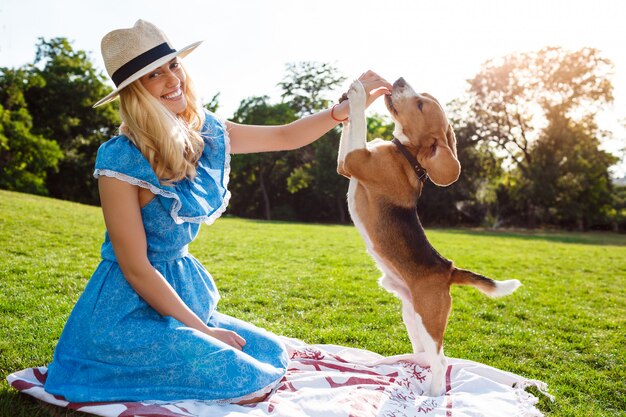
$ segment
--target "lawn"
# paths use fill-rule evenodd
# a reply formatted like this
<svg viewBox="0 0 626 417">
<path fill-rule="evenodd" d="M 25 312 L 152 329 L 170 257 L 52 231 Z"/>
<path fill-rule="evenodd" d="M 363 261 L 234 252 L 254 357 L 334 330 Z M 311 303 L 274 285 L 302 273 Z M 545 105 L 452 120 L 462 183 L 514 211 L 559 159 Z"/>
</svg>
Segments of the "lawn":
<svg viewBox="0 0 626 417">
<path fill-rule="evenodd" d="M 471 287 L 453 287 L 454 305 L 444 343 L 447 356 L 473 360 L 548 383 L 550 392 L 557 398 L 552 403 L 542 396 L 538 407 L 549 416 L 626 416 L 626 235 L 595 233 L 504 232 L 447 229 L 426 231 L 429 238 L 438 251 L 458 265 L 497 279 L 519 278 L 524 285 L 511 296 L 492 301 Z M 401 318 L 399 301 L 377 285 L 379 274 L 355 228 L 349 226 L 264 222 L 225 217 L 209 227 L 204 226 L 190 250 L 212 273 L 222 294 L 220 310 L 281 334 L 313 343 L 331 343 L 367 349 L 386 355 L 406 353 L 411 349 Z M 105 231 L 99 208 L 24 194 L 0 191 L 0 402 L 0 416 L 49 416 L 49 412 L 8 386 L 4 378 L 16 370 L 49 363 L 53 349 L 71 309 L 99 261 L 99 248 Z"/>
</svg>

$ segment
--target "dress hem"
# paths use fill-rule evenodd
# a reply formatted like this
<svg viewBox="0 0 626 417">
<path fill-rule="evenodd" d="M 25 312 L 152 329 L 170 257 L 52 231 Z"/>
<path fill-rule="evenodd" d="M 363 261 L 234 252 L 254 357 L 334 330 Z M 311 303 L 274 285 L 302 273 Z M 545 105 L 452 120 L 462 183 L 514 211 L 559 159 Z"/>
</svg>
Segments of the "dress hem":
<svg viewBox="0 0 626 417">
<path fill-rule="evenodd" d="M 64 390 L 47 389 L 44 385 L 44 390 L 49 394 L 61 397 L 60 399 L 73 403 L 113 402 L 135 402 L 161 404 L 169 404 L 184 401 L 200 401 L 209 404 L 229 404 L 249 400 L 264 395 L 270 394 L 274 391 L 285 376 L 286 370 L 276 379 L 269 384 L 251 393 L 223 399 L 203 399 L 201 394 L 193 396 L 164 400 L 134 398 L 133 396 L 125 397 L 118 397 L 118 399 L 111 399 L 111 397 L 99 397 L 93 394 L 89 400 L 83 399 L 78 400 L 72 399 L 67 399 L 62 392 Z M 40 367 L 39 369 L 46 369 L 49 367 Z M 197 393 L 199 390 L 193 390 Z M 175 388 L 180 389 L 180 387 Z"/>
</svg>

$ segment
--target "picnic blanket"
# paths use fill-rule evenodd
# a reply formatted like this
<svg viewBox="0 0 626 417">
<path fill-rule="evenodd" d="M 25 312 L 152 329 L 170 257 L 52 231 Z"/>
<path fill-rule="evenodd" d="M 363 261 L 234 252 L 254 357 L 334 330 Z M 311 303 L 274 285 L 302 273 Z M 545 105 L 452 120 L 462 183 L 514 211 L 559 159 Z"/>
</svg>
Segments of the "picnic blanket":
<svg viewBox="0 0 626 417">
<path fill-rule="evenodd" d="M 291 359 L 287 373 L 273 392 L 264 402 L 244 406 L 196 400 L 165 402 L 72 403 L 44 391 L 43 387 L 46 377 L 46 367 L 29 368 L 9 375 L 7 379 L 11 386 L 44 402 L 69 409 L 106 417 L 144 416 L 149 417 L 264 417 L 354 417 L 495 416 L 543 416 L 535 405 L 539 399 L 524 390 L 532 385 L 551 398 L 544 383 L 526 378 L 472 361 L 450 358 L 446 376 L 446 393 L 440 397 L 422 396 L 430 381 L 430 371 L 423 356 L 417 355 L 404 355 L 385 357 L 370 351 L 333 345 L 309 345 L 296 339 L 281 338 L 289 350 Z"/>
</svg>

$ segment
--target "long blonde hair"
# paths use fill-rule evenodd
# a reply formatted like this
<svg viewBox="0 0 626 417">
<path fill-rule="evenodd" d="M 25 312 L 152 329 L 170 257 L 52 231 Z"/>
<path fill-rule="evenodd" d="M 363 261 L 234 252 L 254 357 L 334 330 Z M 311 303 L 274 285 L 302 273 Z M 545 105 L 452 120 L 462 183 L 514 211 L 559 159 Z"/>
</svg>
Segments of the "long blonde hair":
<svg viewBox="0 0 626 417">
<path fill-rule="evenodd" d="M 148 92 L 138 80 L 120 91 L 120 115 L 122 122 L 119 133 L 126 135 L 137 147 L 149 162 L 162 184 L 170 185 L 185 178 L 193 179 L 196 174 L 196 164 L 201 155 L 204 144 L 200 131 L 205 120 L 205 114 L 197 100 L 194 87 L 189 76 L 187 74 L 184 93 L 187 103 L 186 109 L 178 115 L 174 114 Z"/>
</svg>

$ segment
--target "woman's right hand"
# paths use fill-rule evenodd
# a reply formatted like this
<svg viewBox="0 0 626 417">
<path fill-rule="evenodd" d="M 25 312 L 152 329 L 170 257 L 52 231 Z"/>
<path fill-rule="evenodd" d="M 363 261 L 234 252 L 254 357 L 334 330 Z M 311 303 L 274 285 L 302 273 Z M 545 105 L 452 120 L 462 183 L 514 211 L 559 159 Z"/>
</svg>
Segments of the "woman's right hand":
<svg viewBox="0 0 626 417">
<path fill-rule="evenodd" d="M 242 350 L 246 343 L 245 339 L 239 335 L 235 332 L 226 329 L 214 328 L 209 328 L 205 333 L 229 345 L 238 350 Z"/>
<path fill-rule="evenodd" d="M 101 176 L 98 180 L 102 208 L 108 233 L 113 245 L 116 257 L 126 280 L 143 299 L 163 317 L 172 317 L 186 326 L 204 333 L 219 340 L 236 349 L 241 350 L 246 345 L 246 341 L 236 333 L 230 330 L 208 327 L 184 302 L 164 277 L 150 263 L 146 255 L 147 251 L 147 243 L 141 215 L 141 208 L 139 204 L 139 187 L 111 177 Z"/>
</svg>

